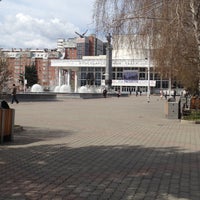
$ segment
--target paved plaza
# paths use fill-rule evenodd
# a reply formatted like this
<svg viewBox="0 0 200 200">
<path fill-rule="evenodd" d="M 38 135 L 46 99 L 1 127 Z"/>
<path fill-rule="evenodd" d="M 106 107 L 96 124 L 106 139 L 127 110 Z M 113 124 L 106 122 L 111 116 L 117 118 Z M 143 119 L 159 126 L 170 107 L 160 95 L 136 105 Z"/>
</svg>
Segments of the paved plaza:
<svg viewBox="0 0 200 200">
<path fill-rule="evenodd" d="M 165 100 L 161 100 L 155 96 L 151 97 L 150 103 L 147 103 L 145 96 L 134 96 L 119 98 L 118 97 L 95 99 L 66 99 L 61 101 L 47 102 L 22 102 L 10 105 L 15 111 L 15 124 L 23 126 L 24 130 L 15 132 L 14 141 L 0 145 L 0 200 L 100 200 L 200 200 L 200 124 L 185 124 L 175 119 L 167 119 L 164 114 Z"/>
</svg>

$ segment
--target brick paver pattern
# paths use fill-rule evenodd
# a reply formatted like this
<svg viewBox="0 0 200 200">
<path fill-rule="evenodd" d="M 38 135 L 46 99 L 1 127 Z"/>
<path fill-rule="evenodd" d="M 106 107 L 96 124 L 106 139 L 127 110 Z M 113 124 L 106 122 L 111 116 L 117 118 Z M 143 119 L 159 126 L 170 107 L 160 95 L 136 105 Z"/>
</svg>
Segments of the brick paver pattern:
<svg viewBox="0 0 200 200">
<path fill-rule="evenodd" d="M 62 101 L 48 102 L 22 102 L 10 106 L 15 109 L 15 124 L 23 126 L 25 130 L 14 133 L 14 141 L 0 145 L 0 200 L 107 200 L 200 200 L 200 124 L 192 124 L 182 123 L 177 119 L 166 119 L 164 112 L 165 100 L 161 100 L 155 96 L 151 97 L 150 103 L 147 103 L 145 96 L 131 97 L 92 99 L 85 100 L 81 99 L 66 99 Z"/>
</svg>

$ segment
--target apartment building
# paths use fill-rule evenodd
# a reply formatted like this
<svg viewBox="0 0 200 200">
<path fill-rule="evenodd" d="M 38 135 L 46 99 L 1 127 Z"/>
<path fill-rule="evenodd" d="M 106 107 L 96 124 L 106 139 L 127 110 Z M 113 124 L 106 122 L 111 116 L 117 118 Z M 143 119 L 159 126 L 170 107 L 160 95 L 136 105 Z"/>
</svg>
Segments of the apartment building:
<svg viewBox="0 0 200 200">
<path fill-rule="evenodd" d="M 24 91 L 24 86 L 20 81 L 20 75 L 25 75 L 25 67 L 28 66 L 35 65 L 38 73 L 38 83 L 45 88 L 43 89 L 48 89 L 52 86 L 56 86 L 58 83 L 58 70 L 54 67 L 51 66 L 51 60 L 61 59 L 60 60 L 82 59 L 83 56 L 94 56 L 103 54 L 104 43 L 100 40 L 94 35 L 89 35 L 91 36 L 80 38 L 78 37 L 65 39 L 61 38 L 57 39 L 57 47 L 54 49 L 14 49 L 16 48 L 10 49 L 3 49 L 1 50 L 5 57 L 7 57 L 8 65 L 12 72 L 10 82 L 9 84 L 11 85 L 14 83 L 19 86 L 20 90 Z M 73 70 L 71 73 L 73 78 Z M 64 73 L 68 72 L 66 69 Z"/>
<path fill-rule="evenodd" d="M 59 38 L 57 41 L 57 50 L 61 52 L 64 52 L 64 59 L 82 59 L 83 56 L 92 56 L 105 55 L 105 43 L 99 39 L 97 38 L 95 34 L 94 34 L 87 36 L 83 37 L 67 38 L 69 39 Z"/>
<path fill-rule="evenodd" d="M 34 50 L 30 49 L 14 49 L 8 50 L 2 49 L 2 51 L 7 60 L 9 67 L 11 70 L 11 78 L 9 81 L 9 85 L 11 85 L 14 83 L 19 86 L 19 90 L 24 90 L 24 86 L 20 81 L 20 76 L 23 76 L 25 73 L 25 67 L 28 66 L 35 65 L 38 73 L 38 84 L 48 88 L 49 86 L 50 85 L 54 83 L 55 77 L 55 69 L 50 65 L 51 59 L 59 59 L 61 56 L 60 52 L 56 51 L 58 50 L 38 49 Z"/>
</svg>

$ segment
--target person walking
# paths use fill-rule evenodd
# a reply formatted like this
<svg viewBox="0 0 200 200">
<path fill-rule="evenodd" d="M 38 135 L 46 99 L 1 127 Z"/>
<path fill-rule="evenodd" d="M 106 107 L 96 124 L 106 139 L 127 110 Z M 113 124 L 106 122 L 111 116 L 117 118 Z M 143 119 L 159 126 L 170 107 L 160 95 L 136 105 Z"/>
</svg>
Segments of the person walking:
<svg viewBox="0 0 200 200">
<path fill-rule="evenodd" d="M 163 90 L 160 90 L 160 98 L 162 101 L 163 97 Z"/>
<path fill-rule="evenodd" d="M 11 102 L 12 105 L 15 101 L 18 105 L 19 102 L 17 98 L 17 94 L 16 96 L 17 92 L 17 89 L 15 85 L 16 84 L 13 84 L 12 95 L 11 93 L 12 97 Z"/>
<path fill-rule="evenodd" d="M 106 87 L 103 91 L 103 95 L 105 99 L 107 96 L 107 92 Z"/>
<path fill-rule="evenodd" d="M 167 100 L 167 92 L 166 90 L 164 94 L 165 100 Z"/>
<path fill-rule="evenodd" d="M 174 90 L 173 98 L 176 100 L 176 90 Z"/>
<path fill-rule="evenodd" d="M 117 97 L 119 98 L 121 95 L 120 89 L 119 91 L 118 89 Z"/>
</svg>

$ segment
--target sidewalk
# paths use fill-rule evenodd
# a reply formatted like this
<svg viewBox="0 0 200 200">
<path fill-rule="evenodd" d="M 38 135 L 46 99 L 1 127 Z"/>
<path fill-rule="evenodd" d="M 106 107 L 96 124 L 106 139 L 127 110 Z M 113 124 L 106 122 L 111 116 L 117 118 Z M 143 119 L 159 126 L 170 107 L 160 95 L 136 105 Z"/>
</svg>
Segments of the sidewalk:
<svg viewBox="0 0 200 200">
<path fill-rule="evenodd" d="M 57 102 L 27 102 L 10 105 L 15 109 L 16 115 L 15 123 L 24 127 L 24 131 L 14 133 L 14 142 L 1 144 L 0 149 L 1 154 L 0 159 L 0 200 L 52 200 L 93 200 L 97 199 L 102 200 L 174 200 L 178 199 L 185 200 L 200 200 L 200 124 L 182 124 L 177 120 L 166 119 L 164 115 L 164 105 L 165 101 L 153 96 L 148 104 L 145 96 L 120 98 L 91 99 L 87 100 L 79 99 L 68 99 Z"/>
</svg>

